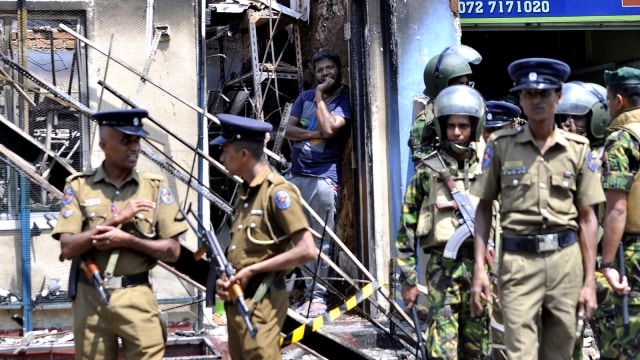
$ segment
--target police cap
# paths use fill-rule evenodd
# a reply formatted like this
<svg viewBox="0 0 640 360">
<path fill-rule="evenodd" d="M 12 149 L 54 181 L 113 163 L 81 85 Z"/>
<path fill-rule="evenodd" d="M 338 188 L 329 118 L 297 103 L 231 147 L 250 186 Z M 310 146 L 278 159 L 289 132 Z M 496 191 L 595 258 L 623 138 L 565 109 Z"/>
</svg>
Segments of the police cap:
<svg viewBox="0 0 640 360">
<path fill-rule="evenodd" d="M 527 58 L 513 61 L 508 67 L 508 72 L 514 83 L 514 87 L 509 90 L 516 91 L 524 89 L 550 89 L 561 88 L 563 82 L 569 77 L 571 70 L 568 64 L 558 60 L 546 58 Z"/>
<path fill-rule="evenodd" d="M 614 71 L 610 71 L 606 70 L 604 73 L 605 85 L 640 85 L 640 69 L 629 67 L 623 67 Z"/>
<path fill-rule="evenodd" d="M 142 119 L 149 116 L 147 110 L 140 108 L 133 108 L 135 109 L 119 110 L 113 110 L 97 112 L 91 115 L 92 118 L 96 120 L 99 126 L 106 126 L 114 128 L 126 134 L 144 137 L 149 136 L 149 133 L 143 128 Z"/>
<path fill-rule="evenodd" d="M 264 142 L 266 133 L 271 131 L 273 128 L 270 123 L 254 119 L 228 114 L 217 114 L 221 127 L 221 134 L 210 143 L 212 145 L 221 145 L 233 141 L 239 140 L 253 142 Z"/>
<path fill-rule="evenodd" d="M 500 127 L 508 124 L 515 123 L 516 119 L 520 116 L 521 112 L 520 108 L 513 104 L 503 101 L 495 101 L 487 101 L 487 111 L 484 128 Z"/>
</svg>

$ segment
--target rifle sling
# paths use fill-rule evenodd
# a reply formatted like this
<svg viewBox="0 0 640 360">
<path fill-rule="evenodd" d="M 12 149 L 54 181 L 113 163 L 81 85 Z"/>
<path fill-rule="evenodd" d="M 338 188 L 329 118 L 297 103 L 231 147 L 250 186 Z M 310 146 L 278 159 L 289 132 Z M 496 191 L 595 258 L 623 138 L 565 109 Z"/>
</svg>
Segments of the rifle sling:
<svg viewBox="0 0 640 360">
<path fill-rule="evenodd" d="M 276 272 L 271 272 L 266 276 L 264 278 L 259 285 L 252 298 L 253 302 L 253 306 L 256 306 L 264 297 L 269 289 L 271 285 L 274 281 L 276 274 Z"/>
</svg>

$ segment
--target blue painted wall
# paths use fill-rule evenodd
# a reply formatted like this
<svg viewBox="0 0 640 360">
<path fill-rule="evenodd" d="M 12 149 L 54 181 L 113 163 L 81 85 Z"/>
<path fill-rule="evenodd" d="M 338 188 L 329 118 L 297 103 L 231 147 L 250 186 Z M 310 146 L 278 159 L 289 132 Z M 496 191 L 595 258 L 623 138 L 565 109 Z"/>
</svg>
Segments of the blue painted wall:
<svg viewBox="0 0 640 360">
<path fill-rule="evenodd" d="M 393 159 L 400 159 L 391 163 L 391 190 L 393 195 L 392 208 L 394 223 L 393 235 L 396 232 L 406 185 L 413 173 L 413 168 L 407 143 L 413 119 L 413 96 L 421 95 L 424 89 L 423 74 L 424 69 L 429 59 L 442 51 L 446 47 L 459 43 L 448 0 L 397 1 L 396 27 L 398 42 L 398 85 L 397 114 L 390 114 L 390 138 L 389 147 Z"/>
</svg>

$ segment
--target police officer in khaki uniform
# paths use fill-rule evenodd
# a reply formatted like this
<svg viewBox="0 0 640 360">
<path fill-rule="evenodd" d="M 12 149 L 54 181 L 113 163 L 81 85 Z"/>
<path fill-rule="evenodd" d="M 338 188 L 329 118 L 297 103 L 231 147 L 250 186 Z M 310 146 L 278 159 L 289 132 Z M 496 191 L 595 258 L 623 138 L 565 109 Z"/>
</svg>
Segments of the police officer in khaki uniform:
<svg viewBox="0 0 640 360">
<path fill-rule="evenodd" d="M 500 360 L 507 359 L 504 342 L 504 331 L 502 309 L 499 299 L 499 294 L 497 280 L 497 270 L 499 266 L 501 231 L 499 221 L 500 201 L 495 199 L 492 204 L 493 208 L 493 212 L 491 237 L 488 241 L 488 245 L 486 257 L 486 261 L 491 274 L 492 290 L 493 301 L 491 315 L 491 325 L 490 329 L 491 335 L 493 356 L 495 360 Z M 486 103 L 487 110 L 485 118 L 483 136 L 485 143 L 492 134 L 498 130 L 515 128 L 517 120 L 521 114 L 520 108 L 515 105 L 505 101 L 497 101 L 491 100 Z"/>
<path fill-rule="evenodd" d="M 52 236 L 61 243 L 61 258 L 70 259 L 79 258 L 94 261 L 103 275 L 109 304 L 102 302 L 97 289 L 84 272 L 79 272 L 76 259 L 72 268 L 71 287 L 78 286 L 73 302 L 74 334 L 76 359 L 118 359 L 118 338 L 120 338 L 126 359 L 163 359 L 165 340 L 159 316 L 159 308 L 149 283 L 148 272 L 159 261 L 176 261 L 180 251 L 178 236 L 187 230 L 187 224 L 181 219 L 175 198 L 162 176 L 136 170 L 141 138 L 149 135 L 142 127 L 142 119 L 148 116 L 146 109 L 133 109 L 100 112 L 91 115 L 100 125 L 100 146 L 105 155 L 105 160 L 97 169 L 68 177 L 64 192 L 61 212 Z"/>
<path fill-rule="evenodd" d="M 289 295 L 284 283 L 284 276 L 289 270 L 314 260 L 317 252 L 303 209 L 298 189 L 271 169 L 263 156 L 265 134 L 273 129 L 271 124 L 256 120 L 227 114 L 218 114 L 223 133 L 210 144 L 222 146 L 221 161 L 231 174 L 238 176 L 244 180 L 235 204 L 230 244 L 226 251 L 227 259 L 237 272 L 231 279 L 221 278 L 216 281 L 216 293 L 225 303 L 228 325 L 230 355 L 234 359 L 281 359 L 279 343 L 280 331 L 286 317 Z M 245 291 L 248 306 L 252 309 L 250 320 L 253 326 L 258 328 L 256 338 L 253 339 L 237 308 L 230 301 L 229 287 L 235 283 L 240 284 Z M 260 301 L 253 298 L 261 283 L 269 289 Z"/>
<path fill-rule="evenodd" d="M 480 270 L 484 267 L 486 247 L 491 225 L 492 201 L 501 195 L 502 256 L 498 272 L 501 304 L 503 308 L 507 353 L 509 359 L 570 359 L 576 338 L 577 323 L 591 317 L 596 307 L 594 271 L 595 263 L 597 220 L 591 206 L 604 201 L 604 194 L 598 182 L 597 166 L 586 138 L 560 130 L 554 123 L 554 114 L 561 97 L 561 89 L 570 72 L 569 65 L 557 60 L 542 58 L 527 58 L 509 64 L 508 71 L 515 84 L 511 91 L 519 91 L 520 104 L 528 120 L 527 125 L 497 132 L 490 137 L 482 160 L 482 174 L 471 191 L 481 199 L 476 213 L 475 232 L 475 267 L 471 302 L 472 314 L 478 314 L 482 309 L 483 301 L 490 301 L 491 288 L 487 274 Z M 535 322 L 539 313 L 542 325 L 540 329 Z M 537 346 L 539 332 L 541 343 Z"/>
</svg>

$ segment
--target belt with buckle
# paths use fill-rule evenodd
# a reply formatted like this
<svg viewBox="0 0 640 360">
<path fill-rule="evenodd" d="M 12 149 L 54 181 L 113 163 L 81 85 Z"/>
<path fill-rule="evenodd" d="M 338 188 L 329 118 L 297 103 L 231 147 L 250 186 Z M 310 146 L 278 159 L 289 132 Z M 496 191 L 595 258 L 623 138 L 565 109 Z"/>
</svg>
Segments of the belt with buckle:
<svg viewBox="0 0 640 360">
<path fill-rule="evenodd" d="M 105 284 L 105 290 L 113 290 L 132 287 L 140 285 L 149 285 L 148 271 L 136 274 L 130 275 L 116 276 L 112 276 L 106 279 Z"/>
<path fill-rule="evenodd" d="M 519 252 L 541 253 L 555 251 L 566 247 L 576 242 L 577 240 L 577 233 L 573 230 L 568 230 L 557 233 L 520 236 L 511 236 L 503 235 L 502 242 L 502 250 L 506 251 Z"/>
<path fill-rule="evenodd" d="M 124 288 L 132 287 L 140 285 L 150 285 L 148 272 L 142 272 L 137 274 L 120 276 L 112 276 L 105 280 L 104 284 L 105 290 L 114 290 Z M 84 271 L 79 272 L 78 281 L 90 285 L 94 285 L 87 277 Z"/>
</svg>

